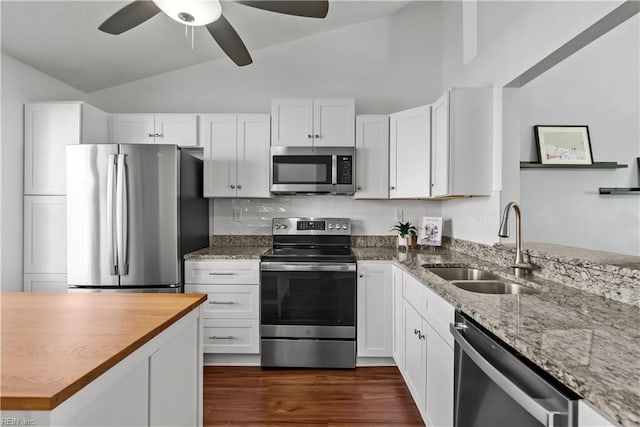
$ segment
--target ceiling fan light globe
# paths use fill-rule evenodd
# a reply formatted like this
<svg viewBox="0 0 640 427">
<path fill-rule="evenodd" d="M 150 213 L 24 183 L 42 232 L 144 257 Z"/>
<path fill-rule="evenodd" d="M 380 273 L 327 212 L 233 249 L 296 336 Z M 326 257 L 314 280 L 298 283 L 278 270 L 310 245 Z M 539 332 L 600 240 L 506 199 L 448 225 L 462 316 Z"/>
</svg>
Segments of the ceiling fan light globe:
<svg viewBox="0 0 640 427">
<path fill-rule="evenodd" d="M 153 0 L 154 3 L 167 15 L 179 23 L 191 26 L 203 26 L 215 21 L 221 16 L 222 10 L 221 5 L 219 0 Z"/>
</svg>

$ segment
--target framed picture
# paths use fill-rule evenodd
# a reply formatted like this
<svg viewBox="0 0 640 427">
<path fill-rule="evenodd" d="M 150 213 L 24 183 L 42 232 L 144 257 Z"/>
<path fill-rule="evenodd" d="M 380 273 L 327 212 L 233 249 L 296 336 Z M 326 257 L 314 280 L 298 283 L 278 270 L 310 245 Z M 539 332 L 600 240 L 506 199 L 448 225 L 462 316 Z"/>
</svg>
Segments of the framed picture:
<svg viewBox="0 0 640 427">
<path fill-rule="evenodd" d="M 440 246 L 442 239 L 442 217 L 422 217 L 420 224 L 420 227 L 418 235 L 418 245 Z"/>
<path fill-rule="evenodd" d="M 571 165 L 589 165 L 593 163 L 591 147 L 588 126 L 558 125 L 535 125 L 534 131 L 540 162 L 544 164 Z"/>
</svg>

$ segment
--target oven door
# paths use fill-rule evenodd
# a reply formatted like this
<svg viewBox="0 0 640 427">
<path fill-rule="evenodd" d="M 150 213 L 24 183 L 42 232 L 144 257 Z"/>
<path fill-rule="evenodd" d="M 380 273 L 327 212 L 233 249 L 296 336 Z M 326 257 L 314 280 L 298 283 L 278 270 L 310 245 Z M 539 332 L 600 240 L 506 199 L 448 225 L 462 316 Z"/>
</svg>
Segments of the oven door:
<svg viewBox="0 0 640 427">
<path fill-rule="evenodd" d="M 304 338 L 327 339 L 355 339 L 356 305 L 356 265 L 352 263 L 296 263 L 262 262 L 261 267 L 261 337 L 266 338 Z"/>
</svg>

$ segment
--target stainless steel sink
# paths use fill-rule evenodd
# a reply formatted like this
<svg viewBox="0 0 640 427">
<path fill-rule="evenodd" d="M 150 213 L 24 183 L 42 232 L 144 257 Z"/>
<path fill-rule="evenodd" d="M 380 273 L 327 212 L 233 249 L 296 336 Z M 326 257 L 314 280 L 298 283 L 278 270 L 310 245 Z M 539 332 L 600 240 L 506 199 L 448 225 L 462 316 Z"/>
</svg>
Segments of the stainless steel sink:
<svg viewBox="0 0 640 427">
<path fill-rule="evenodd" d="M 452 284 L 457 287 L 464 290 L 478 293 L 489 294 L 535 294 L 539 292 L 532 288 L 514 283 L 494 280 L 488 281 L 451 281 Z"/>
<path fill-rule="evenodd" d="M 500 278 L 492 273 L 478 269 L 462 267 L 434 267 L 427 270 L 446 280 L 451 281 L 487 280 L 496 280 Z"/>
</svg>

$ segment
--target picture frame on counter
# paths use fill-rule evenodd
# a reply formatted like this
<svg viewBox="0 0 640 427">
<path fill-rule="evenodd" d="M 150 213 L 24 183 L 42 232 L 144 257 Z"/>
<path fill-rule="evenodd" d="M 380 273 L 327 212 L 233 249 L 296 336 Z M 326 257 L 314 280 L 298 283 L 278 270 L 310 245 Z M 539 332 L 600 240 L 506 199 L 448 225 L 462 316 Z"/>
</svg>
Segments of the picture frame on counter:
<svg viewBox="0 0 640 427">
<path fill-rule="evenodd" d="M 534 128 L 534 133 L 540 164 L 563 165 L 589 165 L 593 164 L 593 159 L 588 126 L 584 125 L 536 125 Z"/>
<path fill-rule="evenodd" d="M 435 246 L 441 246 L 442 240 L 442 217 L 425 217 L 427 216 L 421 218 L 418 239 L 418 245 Z"/>
</svg>

